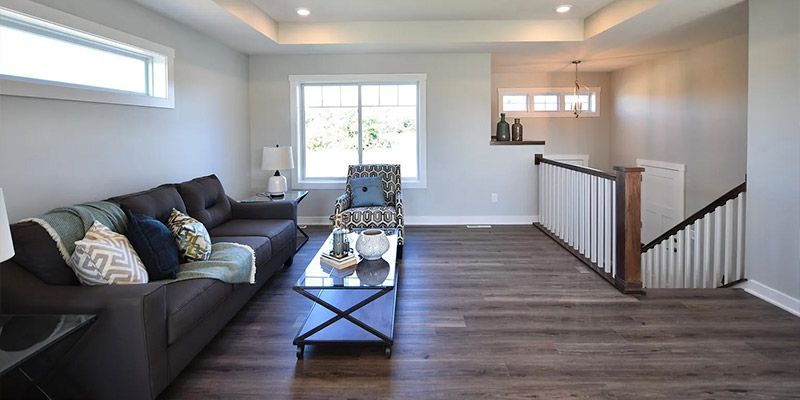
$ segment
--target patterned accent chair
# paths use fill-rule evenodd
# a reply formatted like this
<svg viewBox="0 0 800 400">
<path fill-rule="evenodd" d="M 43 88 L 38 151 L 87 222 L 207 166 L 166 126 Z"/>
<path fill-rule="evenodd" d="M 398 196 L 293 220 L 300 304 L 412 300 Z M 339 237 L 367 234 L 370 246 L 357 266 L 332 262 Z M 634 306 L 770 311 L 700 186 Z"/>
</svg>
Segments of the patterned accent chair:
<svg viewBox="0 0 800 400">
<path fill-rule="evenodd" d="M 402 252 L 404 240 L 404 213 L 401 186 L 401 179 L 400 164 L 363 164 L 359 165 L 349 165 L 345 193 L 336 199 L 334 213 L 331 217 L 334 226 L 351 229 L 356 228 L 398 228 L 398 257 L 402 258 Z M 352 190 L 351 183 L 351 178 L 362 177 L 376 177 L 380 177 L 383 183 L 384 191 L 384 200 L 387 205 L 380 207 L 351 207 Z"/>
</svg>

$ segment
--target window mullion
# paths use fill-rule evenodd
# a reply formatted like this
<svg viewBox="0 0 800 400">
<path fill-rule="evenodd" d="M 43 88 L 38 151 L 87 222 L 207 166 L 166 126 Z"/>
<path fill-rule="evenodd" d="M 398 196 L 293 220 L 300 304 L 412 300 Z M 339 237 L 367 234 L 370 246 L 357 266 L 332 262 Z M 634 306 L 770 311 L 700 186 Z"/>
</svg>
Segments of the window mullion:
<svg viewBox="0 0 800 400">
<path fill-rule="evenodd" d="M 363 129 L 362 112 L 362 85 L 360 84 L 356 87 L 358 87 L 358 105 L 357 109 L 358 117 L 358 163 L 363 165 L 363 134 L 362 127 Z"/>
</svg>

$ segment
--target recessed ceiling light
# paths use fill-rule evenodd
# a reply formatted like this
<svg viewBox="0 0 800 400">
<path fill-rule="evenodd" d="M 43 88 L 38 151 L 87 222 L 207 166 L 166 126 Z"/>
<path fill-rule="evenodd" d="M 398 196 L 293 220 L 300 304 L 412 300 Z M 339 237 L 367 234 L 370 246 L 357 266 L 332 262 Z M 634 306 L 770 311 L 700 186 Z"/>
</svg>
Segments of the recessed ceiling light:
<svg viewBox="0 0 800 400">
<path fill-rule="evenodd" d="M 566 4 L 562 5 L 559 5 L 559 6 L 555 8 L 555 11 L 559 13 L 565 13 L 570 11 L 572 7 L 572 5 Z"/>
<path fill-rule="evenodd" d="M 305 8 L 297 8 L 296 11 L 298 15 L 305 17 L 305 16 L 309 16 L 311 13 L 309 9 Z"/>
</svg>

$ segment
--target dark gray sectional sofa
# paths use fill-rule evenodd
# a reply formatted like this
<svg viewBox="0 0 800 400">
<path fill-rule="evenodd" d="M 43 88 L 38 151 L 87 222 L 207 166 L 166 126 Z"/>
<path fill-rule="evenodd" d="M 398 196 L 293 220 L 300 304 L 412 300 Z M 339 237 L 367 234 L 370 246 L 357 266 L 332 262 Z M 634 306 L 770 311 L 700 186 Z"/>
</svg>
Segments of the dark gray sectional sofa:
<svg viewBox="0 0 800 400">
<path fill-rule="evenodd" d="M 256 284 L 233 285 L 210 279 L 197 279 L 172 282 L 160 281 L 134 285 L 81 286 L 70 268 L 62 259 L 53 240 L 39 224 L 28 222 L 11 225 L 16 257 L 0 266 L 0 309 L 4 313 L 20 313 L 97 314 L 98 318 L 76 345 L 67 363 L 59 372 L 73 384 L 67 396 L 98 399 L 151 399 L 157 396 L 270 278 L 283 267 L 291 264 L 296 244 L 296 208 L 288 202 L 242 204 L 229 198 L 216 176 L 212 175 L 177 184 L 166 184 L 147 191 L 115 197 L 109 200 L 135 212 L 166 220 L 172 208 L 181 210 L 204 223 L 215 242 L 235 242 L 251 246 L 255 250 L 257 267 Z"/>
</svg>

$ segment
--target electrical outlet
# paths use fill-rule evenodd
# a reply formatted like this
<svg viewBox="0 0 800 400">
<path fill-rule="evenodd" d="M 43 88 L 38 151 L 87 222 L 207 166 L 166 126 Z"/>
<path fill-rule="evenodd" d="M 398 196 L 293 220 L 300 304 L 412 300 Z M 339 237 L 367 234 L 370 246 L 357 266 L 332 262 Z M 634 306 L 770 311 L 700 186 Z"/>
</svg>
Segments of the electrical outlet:
<svg viewBox="0 0 800 400">
<path fill-rule="evenodd" d="M 498 194 L 496 193 L 492 193 L 491 196 L 491 202 L 496 203 L 498 202 Z"/>
</svg>

